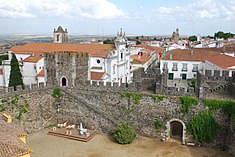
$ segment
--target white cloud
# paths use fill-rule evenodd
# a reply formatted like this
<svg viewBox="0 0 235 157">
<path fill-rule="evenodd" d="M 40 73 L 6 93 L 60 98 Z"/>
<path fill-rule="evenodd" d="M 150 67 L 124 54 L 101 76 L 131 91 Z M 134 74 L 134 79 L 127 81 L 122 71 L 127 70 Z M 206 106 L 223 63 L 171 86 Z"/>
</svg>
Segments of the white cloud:
<svg viewBox="0 0 235 157">
<path fill-rule="evenodd" d="M 191 1 L 193 2 L 185 6 L 167 7 L 159 7 L 157 10 L 160 15 L 166 16 L 170 16 L 175 18 L 176 19 L 184 17 L 186 19 L 199 19 L 203 20 L 207 19 L 216 20 L 230 20 L 230 21 L 235 19 L 235 0 L 226 1 L 210 0 L 200 0 L 196 1 Z"/>
<path fill-rule="evenodd" d="M 96 19 L 112 19 L 118 17 L 123 16 L 123 13 L 121 9 L 118 9 L 116 5 L 112 3 L 107 0 L 59 0 L 61 1 L 53 0 L 0 0 L 0 17 L 12 18 L 31 17 L 48 17 L 52 16 L 71 17 L 78 17 L 78 16 L 91 18 Z"/>
</svg>

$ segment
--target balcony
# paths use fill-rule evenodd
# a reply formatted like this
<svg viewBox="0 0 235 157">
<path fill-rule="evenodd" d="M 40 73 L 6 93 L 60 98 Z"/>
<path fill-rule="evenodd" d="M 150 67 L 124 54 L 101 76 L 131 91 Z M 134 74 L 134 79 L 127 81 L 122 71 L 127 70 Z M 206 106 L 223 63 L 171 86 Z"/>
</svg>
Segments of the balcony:
<svg viewBox="0 0 235 157">
<path fill-rule="evenodd" d="M 172 71 L 178 71 L 178 68 L 172 68 Z"/>
<path fill-rule="evenodd" d="M 183 72 L 187 72 L 189 70 L 187 69 L 182 69 L 181 71 Z"/>
</svg>

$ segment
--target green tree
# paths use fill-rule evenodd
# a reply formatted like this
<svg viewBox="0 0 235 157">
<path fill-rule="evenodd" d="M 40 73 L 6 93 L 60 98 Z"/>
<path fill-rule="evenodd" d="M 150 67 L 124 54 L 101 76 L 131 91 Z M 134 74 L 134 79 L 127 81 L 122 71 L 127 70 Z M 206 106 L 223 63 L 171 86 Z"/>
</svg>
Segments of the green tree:
<svg viewBox="0 0 235 157">
<path fill-rule="evenodd" d="M 104 40 L 103 43 L 104 44 L 114 44 L 114 41 L 110 39 L 106 39 L 108 40 Z"/>
<path fill-rule="evenodd" d="M 229 32 L 230 33 L 225 33 L 222 31 L 217 31 L 219 32 L 215 33 L 214 38 L 217 38 L 222 39 L 220 38 L 226 39 L 230 38 L 234 36 L 234 34 L 233 34 Z"/>
<path fill-rule="evenodd" d="M 136 133 L 133 127 L 131 127 L 128 123 L 124 122 L 119 124 L 118 124 L 117 128 L 116 128 L 114 133 L 114 137 L 117 141 L 118 143 L 123 144 L 130 144 L 136 137 Z"/>
<path fill-rule="evenodd" d="M 14 87 L 14 90 L 16 90 L 16 86 L 17 86 L 21 85 L 23 89 L 24 87 L 23 81 L 22 79 L 22 75 L 20 71 L 19 64 L 19 63 L 14 53 L 13 52 L 11 61 L 10 65 L 11 67 L 10 74 L 9 83 L 9 87 Z"/>
<path fill-rule="evenodd" d="M 191 41 L 197 41 L 197 37 L 194 35 L 195 36 L 190 36 L 188 39 Z"/>
</svg>

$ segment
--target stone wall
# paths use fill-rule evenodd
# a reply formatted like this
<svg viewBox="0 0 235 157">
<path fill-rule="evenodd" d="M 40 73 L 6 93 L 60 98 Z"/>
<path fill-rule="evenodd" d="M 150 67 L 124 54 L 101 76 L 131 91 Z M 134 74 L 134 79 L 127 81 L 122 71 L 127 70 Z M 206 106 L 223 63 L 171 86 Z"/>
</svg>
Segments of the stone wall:
<svg viewBox="0 0 235 157">
<path fill-rule="evenodd" d="M 54 104 L 55 100 L 51 95 L 52 91 L 50 88 L 38 88 L 37 90 L 33 90 L 29 92 L 19 91 L 14 92 L 10 93 L 7 95 L 1 95 L 0 102 L 6 106 L 7 106 L 6 111 L 10 113 L 14 118 L 13 122 L 20 123 L 27 133 L 31 133 L 39 130 L 49 126 L 56 123 L 56 108 Z M 26 103 L 30 105 L 29 106 L 26 113 L 23 114 L 21 119 L 19 120 L 16 118 L 19 114 L 20 106 L 24 106 Z M 18 101 L 15 105 L 12 101 L 17 97 Z M 7 102 L 5 102 L 6 100 L 7 98 Z"/>
<path fill-rule="evenodd" d="M 63 76 L 66 80 L 66 86 L 75 86 L 75 80 L 87 80 L 88 76 L 88 54 L 84 53 L 81 53 L 69 52 L 68 53 L 67 51 L 63 52 L 45 53 L 45 65 L 46 69 L 45 76 L 47 79 L 47 84 L 50 85 L 54 85 L 61 86 L 62 84 L 62 78 Z"/>
<path fill-rule="evenodd" d="M 235 99 L 235 90 L 234 85 L 235 75 L 235 71 L 232 72 L 232 76 L 230 78 L 229 73 L 229 71 L 225 71 L 215 70 L 214 71 L 210 70 L 207 70 L 203 71 L 198 71 L 197 74 L 197 83 L 196 92 L 198 97 L 201 98 L 205 97 L 209 97 L 211 93 L 216 92 L 221 94 L 225 94 L 233 96 Z"/>
</svg>

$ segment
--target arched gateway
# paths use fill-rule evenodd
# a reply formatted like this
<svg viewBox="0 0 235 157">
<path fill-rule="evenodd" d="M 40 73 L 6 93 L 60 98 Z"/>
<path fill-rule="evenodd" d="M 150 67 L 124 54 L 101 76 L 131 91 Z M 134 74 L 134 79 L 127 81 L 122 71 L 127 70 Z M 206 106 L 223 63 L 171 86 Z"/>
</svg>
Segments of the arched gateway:
<svg viewBox="0 0 235 157">
<path fill-rule="evenodd" d="M 166 136 L 168 138 L 166 139 L 173 138 L 181 139 L 182 143 L 182 144 L 186 144 L 185 143 L 186 127 L 184 122 L 179 119 L 171 119 L 171 120 L 167 122 Z"/>
<path fill-rule="evenodd" d="M 60 84 L 60 86 L 66 87 L 67 85 L 67 81 L 66 77 L 63 76 L 61 79 Z"/>
</svg>

